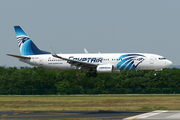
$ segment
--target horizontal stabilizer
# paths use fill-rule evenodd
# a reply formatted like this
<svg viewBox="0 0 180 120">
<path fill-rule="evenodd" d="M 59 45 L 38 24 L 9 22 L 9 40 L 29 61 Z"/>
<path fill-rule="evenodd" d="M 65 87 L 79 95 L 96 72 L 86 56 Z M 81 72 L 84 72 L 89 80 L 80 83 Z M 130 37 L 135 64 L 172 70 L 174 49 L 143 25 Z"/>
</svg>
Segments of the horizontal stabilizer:
<svg viewBox="0 0 180 120">
<path fill-rule="evenodd" d="M 18 58 L 29 59 L 31 59 L 31 57 L 19 56 L 18 55 L 6 54 L 6 55 Z"/>
</svg>

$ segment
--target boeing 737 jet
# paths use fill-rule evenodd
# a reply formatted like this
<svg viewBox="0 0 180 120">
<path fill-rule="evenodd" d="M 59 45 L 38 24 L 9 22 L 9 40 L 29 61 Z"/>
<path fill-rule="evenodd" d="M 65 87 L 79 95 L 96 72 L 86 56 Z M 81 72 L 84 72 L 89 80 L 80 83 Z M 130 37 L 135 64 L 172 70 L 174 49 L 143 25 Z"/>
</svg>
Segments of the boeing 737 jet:
<svg viewBox="0 0 180 120">
<path fill-rule="evenodd" d="M 98 72 L 99 73 L 119 73 L 123 70 L 155 70 L 157 71 L 167 67 L 171 65 L 173 63 L 169 60 L 168 60 L 162 56 L 154 54 L 140 53 L 102 53 L 94 54 L 88 53 L 86 49 L 84 54 L 56 54 L 52 48 L 50 46 L 50 52 L 42 50 L 39 49 L 33 42 L 28 35 L 24 32 L 20 26 L 14 26 L 15 31 L 20 52 L 21 55 L 17 55 L 7 54 L 7 55 L 18 58 L 21 61 L 29 64 L 33 66 L 43 67 L 43 68 L 59 70 L 83 70 L 90 71 L 85 75 L 88 77 L 96 77 Z"/>
</svg>

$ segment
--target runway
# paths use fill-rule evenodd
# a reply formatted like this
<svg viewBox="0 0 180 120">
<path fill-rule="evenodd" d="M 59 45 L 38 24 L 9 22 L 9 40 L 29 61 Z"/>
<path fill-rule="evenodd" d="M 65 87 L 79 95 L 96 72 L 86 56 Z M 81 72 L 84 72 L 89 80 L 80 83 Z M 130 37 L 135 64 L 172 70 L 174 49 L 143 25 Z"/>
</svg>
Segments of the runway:
<svg viewBox="0 0 180 120">
<path fill-rule="evenodd" d="M 134 116 L 123 119 L 124 120 L 180 120 L 180 111 L 178 110 L 157 110 L 150 112 Z"/>
<path fill-rule="evenodd" d="M 180 111 L 174 110 L 156 110 L 154 111 L 24 111 L 18 112 L 20 111 L 14 112 L 16 111 L 4 112 L 0 112 L 0 119 L 40 119 L 46 119 L 50 118 L 51 119 L 70 118 L 77 118 L 82 119 L 80 118 L 95 119 L 111 119 L 116 120 L 114 119 L 123 120 L 180 120 Z"/>
<path fill-rule="evenodd" d="M 134 116 L 145 113 L 150 112 L 148 111 L 20 111 L 22 112 L 16 111 L 17 112 L 13 111 L 9 112 L 8 111 L 6 112 L 0 112 L 0 119 L 33 119 L 45 119 L 49 118 L 51 119 L 68 118 L 81 118 L 104 119 L 119 119 L 121 120 L 128 117 Z"/>
</svg>

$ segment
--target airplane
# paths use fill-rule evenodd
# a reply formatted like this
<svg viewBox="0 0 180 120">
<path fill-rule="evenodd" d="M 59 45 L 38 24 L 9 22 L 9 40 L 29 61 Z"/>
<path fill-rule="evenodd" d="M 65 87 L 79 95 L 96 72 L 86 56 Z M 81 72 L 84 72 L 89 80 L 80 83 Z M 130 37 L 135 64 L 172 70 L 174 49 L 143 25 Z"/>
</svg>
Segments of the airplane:
<svg viewBox="0 0 180 120">
<path fill-rule="evenodd" d="M 21 55 L 6 54 L 10 56 L 18 58 L 21 62 L 23 62 L 27 63 L 33 66 L 36 66 L 49 69 L 62 70 L 81 70 L 90 71 L 85 75 L 88 77 L 96 77 L 98 72 L 99 73 L 120 73 L 124 70 L 152 70 L 159 71 L 171 65 L 172 63 L 171 61 L 167 59 L 160 55 L 155 54 L 143 53 L 97 53 L 91 54 L 93 53 L 88 53 L 86 49 L 84 49 L 85 53 L 83 54 L 56 54 L 54 50 L 49 46 L 50 50 L 50 52 L 42 50 L 39 49 L 33 42 L 28 35 L 24 32 L 20 26 L 14 26 L 15 31 Z"/>
</svg>

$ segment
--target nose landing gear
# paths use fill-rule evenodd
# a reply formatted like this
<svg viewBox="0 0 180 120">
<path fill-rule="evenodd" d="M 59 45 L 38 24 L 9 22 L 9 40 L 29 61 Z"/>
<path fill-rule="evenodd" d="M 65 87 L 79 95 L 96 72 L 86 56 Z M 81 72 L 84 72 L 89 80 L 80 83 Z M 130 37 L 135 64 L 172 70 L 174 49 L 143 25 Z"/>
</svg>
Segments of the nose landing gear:
<svg viewBox="0 0 180 120">
<path fill-rule="evenodd" d="M 156 72 L 155 71 L 154 76 L 156 76 Z"/>
<path fill-rule="evenodd" d="M 162 71 L 164 69 L 156 69 L 154 75 L 154 76 L 158 75 L 155 73 L 158 71 Z"/>
</svg>

